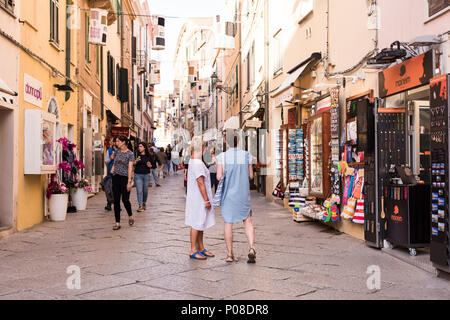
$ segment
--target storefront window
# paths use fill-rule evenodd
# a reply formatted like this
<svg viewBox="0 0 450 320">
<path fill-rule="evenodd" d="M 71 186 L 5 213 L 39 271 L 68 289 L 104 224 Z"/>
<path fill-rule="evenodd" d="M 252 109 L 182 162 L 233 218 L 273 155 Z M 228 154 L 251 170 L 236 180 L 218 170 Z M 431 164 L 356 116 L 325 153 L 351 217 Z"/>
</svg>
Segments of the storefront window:
<svg viewBox="0 0 450 320">
<path fill-rule="evenodd" d="M 396 94 L 385 98 L 382 102 L 382 107 L 387 108 L 402 108 L 407 110 L 406 123 L 406 136 L 407 162 L 416 176 L 419 177 L 419 182 L 427 184 L 431 183 L 431 165 L 430 142 L 430 119 L 429 94 L 430 90 L 429 85 L 421 87 Z"/>
<path fill-rule="evenodd" d="M 323 138 L 322 137 L 322 118 L 320 117 L 312 121 L 311 130 L 311 188 L 311 192 L 319 194 L 323 194 L 323 188 L 322 155 L 323 146 L 322 145 Z"/>
<path fill-rule="evenodd" d="M 51 122 L 46 120 L 43 120 L 42 129 L 42 165 L 52 166 L 55 165 L 55 160 L 54 139 L 54 123 Z"/>
</svg>

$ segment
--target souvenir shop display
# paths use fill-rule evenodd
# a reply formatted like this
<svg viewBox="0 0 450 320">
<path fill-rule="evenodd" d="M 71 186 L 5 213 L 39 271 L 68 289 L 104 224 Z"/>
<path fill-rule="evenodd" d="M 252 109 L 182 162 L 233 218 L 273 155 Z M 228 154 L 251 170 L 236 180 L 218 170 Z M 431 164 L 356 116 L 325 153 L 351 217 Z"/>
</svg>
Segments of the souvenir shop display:
<svg viewBox="0 0 450 320">
<path fill-rule="evenodd" d="M 387 231 L 385 239 L 391 244 L 408 248 L 412 257 L 417 254 L 416 248 L 428 247 L 430 243 L 431 218 L 430 209 L 430 185 L 421 184 L 411 185 L 396 185 L 383 186 L 384 191 L 383 193 L 387 222 Z M 435 193 L 435 199 L 439 199 L 439 195 Z"/>
<path fill-rule="evenodd" d="M 329 167 L 330 169 L 330 112 L 324 112 L 309 118 L 308 125 L 308 132 L 307 136 L 308 142 L 308 149 L 309 179 L 309 195 L 314 196 L 320 199 L 327 199 L 331 194 L 331 185 Z"/>
<path fill-rule="evenodd" d="M 289 139 L 288 143 L 289 155 L 288 153 L 289 161 L 289 181 L 303 181 L 304 177 L 304 151 L 303 142 L 304 138 L 302 129 L 289 129 Z"/>
<path fill-rule="evenodd" d="M 450 81 L 448 75 L 444 75 L 430 80 L 431 93 L 430 98 L 431 124 L 431 154 L 432 158 L 431 203 L 431 234 L 430 257 L 432 262 L 439 268 L 448 268 L 450 264 L 450 236 L 449 232 L 450 228 L 449 221 L 449 164 L 449 131 L 450 129 L 448 121 L 449 117 L 449 105 L 448 93 Z"/>
</svg>

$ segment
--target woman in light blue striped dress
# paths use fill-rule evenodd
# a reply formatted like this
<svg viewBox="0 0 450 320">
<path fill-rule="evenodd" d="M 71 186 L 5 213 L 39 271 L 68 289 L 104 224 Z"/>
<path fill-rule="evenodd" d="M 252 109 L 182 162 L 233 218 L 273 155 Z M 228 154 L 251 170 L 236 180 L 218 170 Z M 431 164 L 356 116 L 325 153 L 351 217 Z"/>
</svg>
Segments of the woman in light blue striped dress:
<svg viewBox="0 0 450 320">
<path fill-rule="evenodd" d="M 233 253 L 233 233 L 232 228 L 234 223 L 243 221 L 246 234 L 250 248 L 248 256 L 248 263 L 255 263 L 256 253 L 254 246 L 254 240 L 255 238 L 254 229 L 251 218 L 252 213 L 250 199 L 250 191 L 249 178 L 253 180 L 252 156 L 247 152 L 237 148 L 238 142 L 238 136 L 232 136 L 234 148 L 231 148 L 227 151 L 217 156 L 217 179 L 219 180 L 223 177 L 225 177 L 222 194 L 222 199 L 221 212 L 225 223 L 224 232 L 227 249 L 227 256 L 226 261 L 229 262 L 237 261 Z"/>
</svg>

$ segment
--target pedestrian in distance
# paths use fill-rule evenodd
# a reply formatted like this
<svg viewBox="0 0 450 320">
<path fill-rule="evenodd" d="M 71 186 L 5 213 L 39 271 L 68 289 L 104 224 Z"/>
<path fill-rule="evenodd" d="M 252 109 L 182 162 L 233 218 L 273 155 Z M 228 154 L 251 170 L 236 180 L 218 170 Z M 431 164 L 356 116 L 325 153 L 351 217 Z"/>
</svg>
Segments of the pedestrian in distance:
<svg viewBox="0 0 450 320">
<path fill-rule="evenodd" d="M 234 133 L 228 131 L 225 136 L 228 146 L 234 146 L 217 157 L 217 179 L 220 181 L 225 176 L 222 193 L 221 211 L 224 222 L 224 234 L 227 250 L 227 256 L 226 261 L 229 262 L 237 261 L 233 253 L 233 224 L 243 221 L 246 235 L 250 248 L 248 256 L 248 263 L 255 263 L 256 259 L 255 242 L 255 233 L 251 217 L 252 215 L 250 196 L 250 188 L 249 179 L 253 179 L 252 157 L 249 153 L 238 148 L 238 136 Z"/>
<path fill-rule="evenodd" d="M 171 154 L 171 158 L 173 169 L 174 174 L 177 175 L 178 169 L 179 164 L 181 163 L 180 160 L 178 151 L 176 150 L 176 146 L 172 149 Z"/>
<path fill-rule="evenodd" d="M 157 152 L 157 157 L 158 159 L 160 164 L 158 169 L 158 176 L 161 177 L 161 172 L 164 179 L 166 175 L 164 169 L 166 165 L 167 161 L 167 156 L 164 150 L 165 149 L 161 147 L 159 150 L 158 154 Z"/>
<path fill-rule="evenodd" d="M 134 160 L 134 156 L 127 146 L 128 139 L 124 136 L 120 136 L 118 139 L 118 149 L 115 153 L 113 166 L 111 170 L 113 177 L 114 206 L 115 218 L 116 223 L 112 230 L 118 230 L 121 228 L 120 223 L 120 202 L 121 198 L 129 217 L 129 224 L 130 226 L 134 225 L 134 218 L 132 212 L 131 204 L 129 199 L 130 197 L 130 192 L 132 188 L 132 183 Z"/>
<path fill-rule="evenodd" d="M 165 167 L 165 171 L 167 176 L 170 176 L 170 172 L 172 164 L 171 157 L 171 148 L 170 144 L 166 147 L 165 151 L 167 159 L 167 161 Z"/>
<path fill-rule="evenodd" d="M 105 206 L 105 210 L 108 211 L 112 211 L 112 205 L 114 202 L 113 192 L 112 187 L 112 178 L 113 176 L 111 172 L 114 162 L 114 155 L 117 149 L 117 146 L 118 140 L 115 136 L 112 140 L 112 144 L 111 146 L 107 151 L 107 153 L 105 159 L 105 163 L 107 166 L 107 176 L 103 179 L 102 183 L 101 183 L 104 189 L 106 197 L 107 197 L 107 205 Z"/>
<path fill-rule="evenodd" d="M 187 180 L 187 192 L 185 216 L 185 224 L 191 227 L 190 232 L 190 237 L 191 249 L 189 255 L 191 259 L 205 260 L 208 257 L 214 257 L 214 254 L 205 249 L 203 239 L 204 231 L 209 228 L 215 225 L 214 209 L 211 204 L 212 196 L 210 177 L 209 172 L 202 160 L 202 154 L 207 144 L 202 143 L 202 138 L 199 136 L 193 138 L 191 146 L 191 158 L 189 162 L 189 168 Z"/>
<path fill-rule="evenodd" d="M 209 168 L 210 175 L 212 188 L 213 186 L 214 188 L 214 192 L 216 192 L 217 191 L 218 183 L 219 182 L 217 178 L 217 165 L 215 152 L 215 148 L 213 147 L 210 151 L 211 156 L 211 160 Z"/>
<path fill-rule="evenodd" d="M 139 207 L 137 212 L 142 212 L 146 210 L 146 206 L 148 195 L 148 189 L 150 178 L 150 172 L 152 165 L 150 159 L 150 154 L 146 143 L 140 142 L 138 145 L 138 156 L 134 163 L 135 169 L 134 168 L 135 178 L 135 183 L 138 201 Z"/>
<path fill-rule="evenodd" d="M 149 156 L 149 160 L 151 165 L 150 172 L 150 178 L 153 177 L 153 180 L 157 188 L 162 186 L 159 183 L 158 170 L 158 165 L 159 161 L 154 151 L 155 150 L 151 148 L 149 152 L 150 152 Z M 152 184 L 150 180 L 149 182 L 149 186 L 152 187 Z"/>
</svg>

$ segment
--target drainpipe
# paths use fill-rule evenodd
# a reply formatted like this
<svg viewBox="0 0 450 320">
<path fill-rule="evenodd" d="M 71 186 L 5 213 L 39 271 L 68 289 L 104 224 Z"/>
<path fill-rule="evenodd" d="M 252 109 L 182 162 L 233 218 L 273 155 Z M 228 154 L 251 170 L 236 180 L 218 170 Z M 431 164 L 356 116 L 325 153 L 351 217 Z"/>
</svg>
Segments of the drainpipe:
<svg viewBox="0 0 450 320">
<path fill-rule="evenodd" d="M 121 28 L 120 33 L 121 53 L 121 68 L 125 67 L 124 66 L 124 52 L 123 48 L 124 44 L 124 33 L 123 22 L 124 24 L 122 11 L 123 5 L 123 0 L 120 0 L 120 13 L 119 11 Z M 123 127 L 124 119 L 124 104 L 121 100 L 121 119 L 122 125 Z M 119 82 L 121 78 L 119 74 Z M 120 88 L 120 83 L 119 85 L 119 90 Z"/>
<path fill-rule="evenodd" d="M 101 111 L 101 119 L 103 122 L 104 118 L 104 82 L 103 63 L 104 63 L 103 58 L 103 46 L 101 46 L 100 49 L 100 78 L 101 76 L 100 85 L 100 93 Z"/>
<path fill-rule="evenodd" d="M 69 27 L 69 23 L 67 23 L 69 18 L 67 14 L 67 10 L 68 4 L 66 4 L 66 55 L 65 68 L 66 82 L 65 80 L 66 85 L 70 85 L 70 66 L 71 46 L 71 32 Z M 65 97 L 65 101 L 68 101 L 70 98 L 70 92 L 66 90 Z"/>
<path fill-rule="evenodd" d="M 269 82 L 270 78 L 269 65 L 269 53 L 270 55 L 269 48 L 269 0 L 264 0 L 264 35 L 265 53 L 264 57 L 265 61 L 265 89 L 265 123 L 266 121 L 265 128 L 269 134 L 270 129 L 269 124 L 269 106 L 270 108 L 269 101 L 269 87 L 270 89 Z"/>
</svg>

